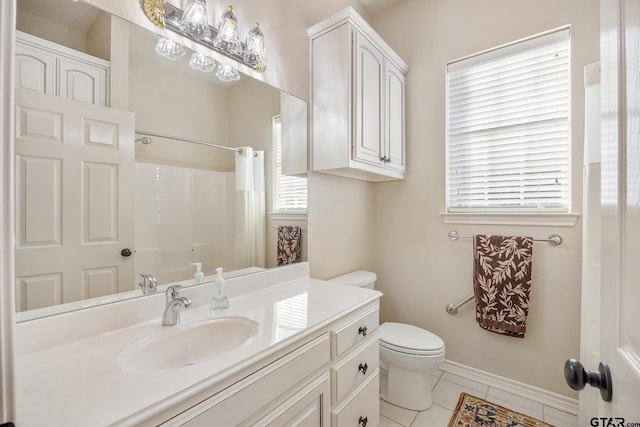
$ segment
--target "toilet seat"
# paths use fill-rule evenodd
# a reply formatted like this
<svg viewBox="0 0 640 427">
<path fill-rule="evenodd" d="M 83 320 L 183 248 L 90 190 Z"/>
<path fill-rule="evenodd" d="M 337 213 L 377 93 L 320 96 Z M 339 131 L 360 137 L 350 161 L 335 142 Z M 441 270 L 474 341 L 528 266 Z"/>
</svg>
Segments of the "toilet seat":
<svg viewBox="0 0 640 427">
<path fill-rule="evenodd" d="M 390 322 L 386 322 L 379 326 L 379 338 L 380 346 L 392 351 L 408 354 L 422 356 L 435 356 L 444 353 L 445 348 L 443 340 L 435 334 L 421 328 L 407 324 Z"/>
</svg>

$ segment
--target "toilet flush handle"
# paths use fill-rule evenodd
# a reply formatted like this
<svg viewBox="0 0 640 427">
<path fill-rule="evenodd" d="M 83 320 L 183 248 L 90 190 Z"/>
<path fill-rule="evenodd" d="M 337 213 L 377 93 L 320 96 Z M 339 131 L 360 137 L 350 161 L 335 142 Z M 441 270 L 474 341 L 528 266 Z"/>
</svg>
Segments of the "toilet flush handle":
<svg viewBox="0 0 640 427">
<path fill-rule="evenodd" d="M 363 427 L 367 427 L 366 426 L 368 422 L 368 418 L 366 417 L 360 416 L 359 419 L 359 425 Z"/>
<path fill-rule="evenodd" d="M 365 326 L 360 326 L 358 330 L 358 334 L 365 336 L 367 335 L 367 327 Z"/>
</svg>

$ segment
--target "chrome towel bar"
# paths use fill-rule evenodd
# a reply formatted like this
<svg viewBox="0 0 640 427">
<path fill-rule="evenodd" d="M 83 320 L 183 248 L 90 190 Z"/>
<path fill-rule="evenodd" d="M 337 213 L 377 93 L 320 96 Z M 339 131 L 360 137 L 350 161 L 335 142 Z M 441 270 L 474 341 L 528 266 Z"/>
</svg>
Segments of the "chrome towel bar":
<svg viewBox="0 0 640 427">
<path fill-rule="evenodd" d="M 548 238 L 544 239 L 540 239 L 536 238 L 532 239 L 535 241 L 539 241 L 548 242 L 550 245 L 555 246 L 562 244 L 563 240 L 561 236 L 557 234 L 551 234 Z M 470 235 L 461 235 L 455 230 L 451 230 L 448 234 L 449 238 L 454 241 L 460 238 L 474 238 Z"/>
<path fill-rule="evenodd" d="M 457 314 L 459 308 L 474 299 L 474 295 L 473 294 L 455 304 L 447 304 L 446 309 L 447 313 L 453 315 Z M 556 234 L 554 234 L 545 239 L 538 239 L 534 238 L 533 241 L 547 241 L 550 245 L 555 246 L 562 244 L 563 240 L 561 236 Z M 460 238 L 474 238 L 470 235 L 461 235 L 455 230 L 451 230 L 448 234 L 449 238 L 454 241 Z"/>
</svg>

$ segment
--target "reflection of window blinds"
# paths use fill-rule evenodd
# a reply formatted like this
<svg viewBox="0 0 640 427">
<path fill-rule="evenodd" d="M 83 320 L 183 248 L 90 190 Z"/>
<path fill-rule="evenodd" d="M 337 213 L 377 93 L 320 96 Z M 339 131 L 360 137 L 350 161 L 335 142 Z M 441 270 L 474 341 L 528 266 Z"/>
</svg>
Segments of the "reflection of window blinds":
<svg viewBox="0 0 640 427">
<path fill-rule="evenodd" d="M 275 185 L 275 210 L 280 212 L 285 211 L 295 212 L 306 211 L 307 207 L 307 179 L 299 177 L 282 175 L 282 149 L 281 116 L 276 116 L 273 120 L 273 128 L 274 150 L 276 152 L 275 161 L 276 176 Z"/>
<path fill-rule="evenodd" d="M 279 341 L 286 338 L 303 329 L 307 326 L 307 293 L 304 293 L 277 303 L 275 316 L 276 320 L 276 340 Z"/>
</svg>

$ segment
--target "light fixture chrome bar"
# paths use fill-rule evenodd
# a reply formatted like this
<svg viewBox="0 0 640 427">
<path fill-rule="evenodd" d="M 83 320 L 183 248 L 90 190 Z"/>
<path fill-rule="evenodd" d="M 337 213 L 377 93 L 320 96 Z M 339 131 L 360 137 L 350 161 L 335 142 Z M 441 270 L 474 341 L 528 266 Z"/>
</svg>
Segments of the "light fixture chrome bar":
<svg viewBox="0 0 640 427">
<path fill-rule="evenodd" d="M 234 60 L 244 64 L 244 60 L 242 56 L 231 53 L 218 48 L 213 43 L 213 42 L 219 30 L 209 24 L 209 30 L 211 34 L 211 39 L 205 38 L 197 39 L 182 30 L 179 25 L 183 12 L 182 10 L 168 3 L 164 3 L 165 15 L 165 22 L 166 28 L 185 37 L 186 37 L 195 42 L 205 46 Z M 245 45 L 241 40 L 242 51 L 245 51 Z"/>
<path fill-rule="evenodd" d="M 446 306 L 446 309 L 447 313 L 452 314 L 452 315 L 457 314 L 459 308 L 473 299 L 474 299 L 474 295 L 472 294 L 454 305 L 455 304 L 450 304 Z"/>
<path fill-rule="evenodd" d="M 240 148 L 231 147 L 210 143 L 192 139 L 180 137 L 151 132 L 135 130 L 136 134 L 162 138 L 192 143 L 227 150 L 234 151 L 242 154 L 243 150 Z"/>
<path fill-rule="evenodd" d="M 557 234 L 554 234 L 549 236 L 549 237 L 545 239 L 541 238 L 535 238 L 532 240 L 537 241 L 548 242 L 550 245 L 555 246 L 562 244 L 563 240 L 561 236 Z M 461 235 L 455 230 L 451 230 L 448 234 L 449 238 L 454 241 L 460 238 L 474 238 L 470 235 Z"/>
</svg>

